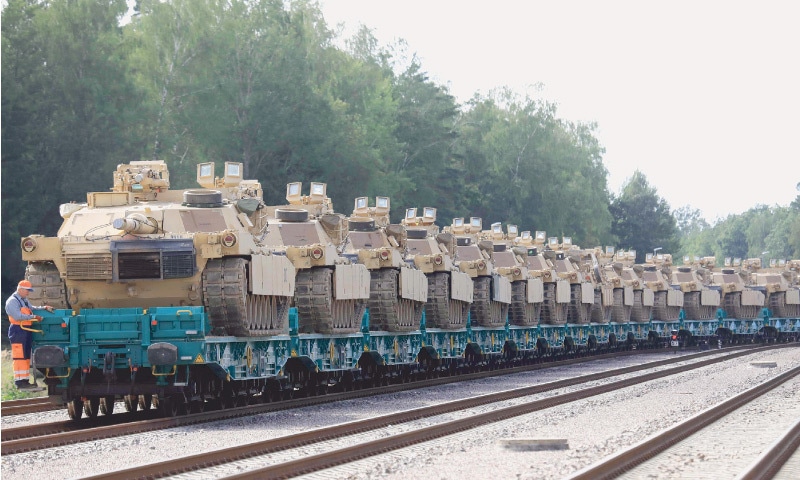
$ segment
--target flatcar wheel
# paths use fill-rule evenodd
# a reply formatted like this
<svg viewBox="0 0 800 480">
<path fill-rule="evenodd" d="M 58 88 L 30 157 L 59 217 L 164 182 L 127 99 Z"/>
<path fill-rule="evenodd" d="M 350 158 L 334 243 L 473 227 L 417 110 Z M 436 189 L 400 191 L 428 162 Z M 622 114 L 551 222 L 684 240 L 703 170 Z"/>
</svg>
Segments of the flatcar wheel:
<svg viewBox="0 0 800 480">
<path fill-rule="evenodd" d="M 82 416 L 84 408 L 83 405 L 83 401 L 79 398 L 75 398 L 67 403 L 67 408 L 69 417 L 73 420 L 79 420 Z"/>
<path fill-rule="evenodd" d="M 99 403 L 100 412 L 104 415 L 110 415 L 113 413 L 115 401 L 116 400 L 115 396 L 111 395 L 112 396 L 105 396 L 100 399 L 100 405 Z"/>
<path fill-rule="evenodd" d="M 139 400 L 138 395 L 124 395 L 124 404 L 127 412 L 136 412 L 138 408 L 139 404 Z"/>
<path fill-rule="evenodd" d="M 83 402 L 84 412 L 88 418 L 95 418 L 99 411 L 100 397 L 94 396 L 88 398 Z"/>
<path fill-rule="evenodd" d="M 143 395 L 139 395 L 138 398 L 139 408 L 144 411 L 148 410 L 151 408 L 152 404 L 152 395 L 150 394 L 145 394 Z"/>
</svg>

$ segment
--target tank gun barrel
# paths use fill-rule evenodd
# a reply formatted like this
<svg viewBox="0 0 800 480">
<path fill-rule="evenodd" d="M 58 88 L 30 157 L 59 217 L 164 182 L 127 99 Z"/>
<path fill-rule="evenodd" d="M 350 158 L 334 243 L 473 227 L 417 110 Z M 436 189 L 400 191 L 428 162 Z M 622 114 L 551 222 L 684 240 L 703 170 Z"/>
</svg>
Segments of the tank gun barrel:
<svg viewBox="0 0 800 480">
<path fill-rule="evenodd" d="M 157 233 L 158 227 L 154 222 L 143 215 L 139 214 L 131 214 L 124 218 L 118 218 L 113 221 L 113 227 L 117 229 L 122 230 L 130 234 L 148 234 Z"/>
</svg>

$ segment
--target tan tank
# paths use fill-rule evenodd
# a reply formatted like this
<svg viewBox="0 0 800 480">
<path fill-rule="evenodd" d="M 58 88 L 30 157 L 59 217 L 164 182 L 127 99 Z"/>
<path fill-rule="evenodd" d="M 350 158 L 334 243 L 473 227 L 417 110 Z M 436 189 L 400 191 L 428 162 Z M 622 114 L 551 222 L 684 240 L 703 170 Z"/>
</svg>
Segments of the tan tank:
<svg viewBox="0 0 800 480">
<path fill-rule="evenodd" d="M 523 232 L 519 242 L 527 248 L 527 265 L 529 276 L 543 280 L 543 294 L 540 317 L 541 324 L 559 325 L 567 323 L 567 312 L 570 301 L 570 283 L 558 276 L 553 264 L 556 255 L 546 244 L 546 231 L 536 231 L 534 236 L 530 237 L 530 232 Z"/>
<path fill-rule="evenodd" d="M 334 213 L 332 203 L 326 194 L 326 184 L 312 182 L 309 195 L 302 195 L 302 183 L 294 182 L 287 185 L 287 205 L 267 207 L 268 225 L 263 243 L 274 252 L 284 255 L 290 260 L 296 271 L 296 286 L 294 290 L 294 303 L 298 312 L 300 333 L 346 334 L 358 332 L 370 295 L 370 273 L 365 265 L 356 263 L 340 254 L 348 234 L 348 221 L 343 215 Z"/>
<path fill-rule="evenodd" d="M 612 310 L 614 305 L 613 286 L 607 280 L 601 266 L 607 263 L 613 258 L 613 254 L 607 258 L 604 249 L 598 246 L 591 249 L 581 250 L 581 269 L 586 279 L 592 283 L 594 292 L 594 300 L 591 306 L 590 315 L 590 321 L 594 323 L 610 323 Z"/>
<path fill-rule="evenodd" d="M 709 287 L 713 289 L 719 289 L 721 300 L 721 305 L 728 318 L 747 319 L 759 318 L 765 301 L 765 296 L 763 292 L 748 287 L 749 277 L 749 271 L 741 269 L 741 259 L 737 258 L 726 257 L 723 269 L 712 271 Z"/>
<path fill-rule="evenodd" d="M 242 163 L 226 162 L 222 179 L 214 176 L 214 163 L 204 163 L 197 166 L 197 181 L 203 189 L 171 190 L 167 165 L 162 161 L 140 161 L 119 165 L 114 173 L 112 191 L 87 193 L 87 203 L 63 204 L 60 209 L 64 221 L 56 237 L 32 235 L 21 240 L 23 260 L 29 261 L 26 276 L 34 286 L 33 303 L 71 309 L 168 306 L 205 306 L 215 333 L 232 335 L 288 333 L 288 310 L 294 289 L 295 269 L 285 256 L 275 255 L 263 242 L 267 225 L 260 182 L 242 179 Z"/>
<path fill-rule="evenodd" d="M 643 266 L 642 279 L 645 283 L 654 293 L 654 300 L 652 312 L 654 320 L 663 321 L 669 321 L 678 320 L 684 304 L 684 292 L 671 286 L 672 262 L 672 256 L 668 254 L 654 254 L 648 253 Z"/>
<path fill-rule="evenodd" d="M 543 298 L 543 283 L 541 279 L 530 274 L 527 267 L 527 261 L 528 251 L 527 246 L 523 244 L 516 225 L 508 225 L 504 234 L 501 223 L 493 223 L 490 230 L 482 232 L 482 239 L 493 242 L 493 252 L 492 257 L 497 273 L 507 279 L 511 285 L 511 302 L 509 308 L 509 321 L 512 325 L 525 326 L 533 326 L 539 323 Z"/>
<path fill-rule="evenodd" d="M 478 326 L 491 327 L 501 326 L 505 324 L 511 299 L 511 286 L 508 279 L 498 274 L 495 269 L 492 259 L 493 245 L 491 241 L 481 241 L 482 221 L 481 217 L 471 217 L 469 224 L 465 224 L 464 218 L 455 218 L 449 227 L 445 227 L 445 232 L 454 234 L 456 242 L 454 261 L 460 271 L 469 275 L 473 282 L 473 299 L 470 309 L 470 317 L 473 324 Z"/>
<path fill-rule="evenodd" d="M 773 317 L 787 318 L 800 316 L 800 289 L 794 283 L 797 272 L 787 267 L 787 262 L 771 259 L 769 267 L 762 269 L 760 258 L 752 258 L 744 261 L 742 265 L 744 271 L 748 272 L 747 284 L 750 288 L 762 292 L 765 296 L 765 302 L 763 306 L 769 309 Z"/>
<path fill-rule="evenodd" d="M 473 297 L 473 282 L 469 275 L 458 270 L 453 260 L 456 244 L 455 237 L 449 233 L 440 233 L 436 222 L 436 209 L 432 207 L 424 207 L 422 217 L 418 216 L 418 208 L 407 208 L 402 224 L 406 229 L 406 247 L 405 258 L 426 275 L 428 288 L 427 301 L 424 307 L 427 328 L 455 329 L 465 327 Z"/>
<path fill-rule="evenodd" d="M 405 227 L 401 224 L 389 224 L 390 199 L 386 197 L 376 197 L 374 207 L 368 207 L 368 197 L 360 197 L 355 199 L 355 206 L 352 214 L 348 221 L 348 233 L 343 250 L 343 255 L 354 262 L 365 265 L 370 273 L 369 319 L 371 329 L 398 332 L 404 332 L 418 329 L 428 294 L 428 282 L 424 273 L 411 262 L 406 262 L 404 255 L 407 240 Z"/>
<path fill-rule="evenodd" d="M 569 285 L 569 300 L 566 318 L 567 323 L 576 324 L 584 324 L 589 323 L 595 298 L 594 285 L 581 269 L 581 251 L 579 247 L 572 244 L 572 237 L 562 237 L 560 244 L 558 237 L 548 237 L 548 248 L 545 255 L 551 261 L 557 276 Z"/>
<path fill-rule="evenodd" d="M 671 269 L 671 286 L 680 289 L 684 296 L 683 308 L 687 319 L 696 320 L 706 320 L 715 318 L 716 312 L 720 305 L 721 297 L 719 290 L 715 290 L 708 287 L 711 282 L 711 273 L 715 267 L 716 261 L 715 257 L 693 258 L 687 255 L 683 260 L 683 265 L 676 268 Z"/>
</svg>

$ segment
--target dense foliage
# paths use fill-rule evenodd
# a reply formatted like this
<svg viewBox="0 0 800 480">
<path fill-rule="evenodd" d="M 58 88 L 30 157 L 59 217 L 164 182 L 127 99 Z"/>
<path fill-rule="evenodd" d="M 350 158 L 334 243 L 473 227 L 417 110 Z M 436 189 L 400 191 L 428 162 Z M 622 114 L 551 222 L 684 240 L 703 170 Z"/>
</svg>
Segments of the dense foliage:
<svg viewBox="0 0 800 480">
<path fill-rule="evenodd" d="M 656 247 L 705 255 L 724 251 L 739 254 L 782 249 L 786 256 L 800 257 L 798 208 L 756 210 L 743 219 L 729 219 L 714 227 L 693 223 L 690 208 L 678 224 L 665 204 L 639 173 L 616 199 L 608 192 L 606 171 L 594 124 L 575 124 L 559 118 L 556 106 L 540 98 L 522 97 L 502 88 L 459 105 L 446 87 L 431 82 L 419 61 L 402 44 L 381 46 L 366 28 L 342 44 L 326 23 L 316 2 L 303 0 L 138 0 L 134 17 L 125 23 L 126 0 L 8 0 L 2 14 L 2 289 L 5 297 L 24 273 L 19 251 L 19 237 L 34 233 L 54 236 L 61 223 L 58 204 L 85 199 L 85 192 L 109 189 L 115 165 L 141 159 L 163 159 L 169 164 L 174 188 L 194 188 L 194 167 L 201 161 L 243 161 L 246 175 L 263 183 L 268 204 L 282 203 L 287 181 L 325 181 L 337 211 L 349 213 L 355 196 L 390 195 L 396 222 L 406 207 L 438 207 L 440 226 L 454 217 L 482 216 L 486 225 L 493 222 L 515 223 L 523 230 L 546 230 L 549 235 L 570 235 L 580 245 L 616 244 L 645 252 Z"/>
</svg>

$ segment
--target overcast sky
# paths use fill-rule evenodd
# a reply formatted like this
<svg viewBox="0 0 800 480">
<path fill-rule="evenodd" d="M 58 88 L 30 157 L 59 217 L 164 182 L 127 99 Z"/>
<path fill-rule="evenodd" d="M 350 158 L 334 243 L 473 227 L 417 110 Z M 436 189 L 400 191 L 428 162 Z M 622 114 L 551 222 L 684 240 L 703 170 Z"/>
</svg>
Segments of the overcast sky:
<svg viewBox="0 0 800 480">
<path fill-rule="evenodd" d="M 796 187 L 800 179 L 800 2 L 673 1 L 667 2 L 619 1 L 589 1 L 321 0 L 322 12 L 331 28 L 343 22 L 349 33 L 361 23 L 369 27 L 384 46 L 404 38 L 434 82 L 447 86 L 460 102 L 497 87 L 508 86 L 520 92 L 536 92 L 529 86 L 543 83 L 542 97 L 557 104 L 561 119 L 598 123 L 597 136 L 606 150 L 603 161 L 609 171 L 609 190 L 616 195 L 635 169 L 639 169 L 673 209 L 688 205 L 700 210 L 709 221 L 742 212 L 758 204 L 787 206 L 798 194 Z"/>
</svg>

